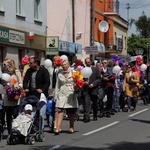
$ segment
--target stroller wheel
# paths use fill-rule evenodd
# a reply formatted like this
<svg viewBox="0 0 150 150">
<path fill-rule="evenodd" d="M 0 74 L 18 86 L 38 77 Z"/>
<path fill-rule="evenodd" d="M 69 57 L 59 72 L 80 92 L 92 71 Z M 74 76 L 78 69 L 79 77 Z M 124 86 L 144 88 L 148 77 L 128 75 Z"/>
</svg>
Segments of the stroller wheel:
<svg viewBox="0 0 150 150">
<path fill-rule="evenodd" d="M 7 138 L 7 144 L 10 145 L 11 143 L 10 138 L 10 134 Z"/>
<path fill-rule="evenodd" d="M 32 135 L 30 138 L 29 136 L 29 141 L 27 142 L 31 145 L 34 145 L 35 143 L 35 139 Z"/>
<path fill-rule="evenodd" d="M 25 137 L 24 142 L 26 144 L 30 143 L 27 141 L 29 141 L 28 137 Z"/>
<path fill-rule="evenodd" d="M 37 133 L 35 137 L 36 141 L 39 141 L 39 134 Z"/>
<path fill-rule="evenodd" d="M 42 133 L 38 135 L 38 141 L 40 142 L 44 142 L 45 140 L 45 135 Z"/>
</svg>

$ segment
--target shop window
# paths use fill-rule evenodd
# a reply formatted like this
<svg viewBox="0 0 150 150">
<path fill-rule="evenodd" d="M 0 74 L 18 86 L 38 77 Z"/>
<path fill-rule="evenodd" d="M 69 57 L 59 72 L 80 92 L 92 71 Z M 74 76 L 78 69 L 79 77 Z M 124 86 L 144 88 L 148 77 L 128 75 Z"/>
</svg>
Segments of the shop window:
<svg viewBox="0 0 150 150">
<path fill-rule="evenodd" d="M 39 60 L 40 59 L 40 55 L 39 52 L 35 52 L 35 58 L 36 56 Z"/>
<path fill-rule="evenodd" d="M 3 62 L 3 47 L 0 46 L 0 66 Z"/>
</svg>

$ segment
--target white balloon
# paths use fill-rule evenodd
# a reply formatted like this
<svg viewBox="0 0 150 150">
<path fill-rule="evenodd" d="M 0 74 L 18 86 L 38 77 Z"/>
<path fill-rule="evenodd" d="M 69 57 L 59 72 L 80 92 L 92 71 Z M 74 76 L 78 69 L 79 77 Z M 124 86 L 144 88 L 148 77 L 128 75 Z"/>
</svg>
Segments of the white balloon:
<svg viewBox="0 0 150 150">
<path fill-rule="evenodd" d="M 142 71 L 146 71 L 147 67 L 145 64 L 142 64 L 140 67 L 141 72 Z"/>
<path fill-rule="evenodd" d="M 50 59 L 46 59 L 44 62 L 44 67 L 47 69 L 51 67 L 52 67 L 52 61 Z"/>
<path fill-rule="evenodd" d="M 114 74 L 118 74 L 120 72 L 121 68 L 117 65 L 118 66 L 114 66 L 112 71 L 113 71 Z"/>
<path fill-rule="evenodd" d="M 2 78 L 2 74 L 1 67 L 0 65 L 0 78 Z"/>
<path fill-rule="evenodd" d="M 6 90 L 4 90 L 2 85 L 0 83 L 0 94 L 6 94 Z"/>
<path fill-rule="evenodd" d="M 82 74 L 84 78 L 89 78 L 90 77 L 92 73 L 92 69 L 89 67 L 84 67 L 81 71 Z"/>
<path fill-rule="evenodd" d="M 10 79 L 10 75 L 6 73 L 3 73 L 2 75 L 2 79 L 6 80 L 4 81 L 9 81 Z"/>
<path fill-rule="evenodd" d="M 65 55 L 61 55 L 60 59 L 61 58 L 63 60 L 68 60 L 68 57 Z"/>
</svg>

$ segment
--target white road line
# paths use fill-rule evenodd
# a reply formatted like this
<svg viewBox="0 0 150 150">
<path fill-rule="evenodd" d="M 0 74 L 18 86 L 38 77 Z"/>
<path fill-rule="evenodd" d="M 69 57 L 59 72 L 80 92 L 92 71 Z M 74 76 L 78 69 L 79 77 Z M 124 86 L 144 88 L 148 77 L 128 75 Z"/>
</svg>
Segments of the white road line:
<svg viewBox="0 0 150 150">
<path fill-rule="evenodd" d="M 135 113 L 128 116 L 128 117 L 132 117 L 136 115 L 146 111 L 150 109 L 149 108 L 145 108 L 147 109 L 144 109 Z"/>
<path fill-rule="evenodd" d="M 114 122 L 112 123 L 97 129 L 87 133 L 83 134 L 83 136 L 86 136 L 94 133 L 105 129 L 119 123 L 119 121 Z"/>
<path fill-rule="evenodd" d="M 46 150 L 54 150 L 62 146 L 60 145 L 56 145 L 52 147 Z"/>
</svg>

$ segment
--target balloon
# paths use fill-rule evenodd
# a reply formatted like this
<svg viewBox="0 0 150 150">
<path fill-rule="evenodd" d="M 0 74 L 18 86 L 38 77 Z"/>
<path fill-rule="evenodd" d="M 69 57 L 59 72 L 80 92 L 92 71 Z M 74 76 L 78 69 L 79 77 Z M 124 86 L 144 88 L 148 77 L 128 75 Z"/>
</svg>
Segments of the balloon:
<svg viewBox="0 0 150 150">
<path fill-rule="evenodd" d="M 120 72 L 121 68 L 117 65 L 118 66 L 114 66 L 112 71 L 113 71 L 114 74 L 118 74 Z"/>
<path fill-rule="evenodd" d="M 63 60 L 68 60 L 68 57 L 65 55 L 61 55 L 60 59 L 61 58 Z"/>
<path fill-rule="evenodd" d="M 48 68 L 52 67 L 52 61 L 50 59 L 46 59 L 44 62 L 44 66 L 46 69 L 50 69 Z"/>
<path fill-rule="evenodd" d="M 146 71 L 147 67 L 145 64 L 142 64 L 140 67 L 141 72 L 142 71 Z"/>
<path fill-rule="evenodd" d="M 0 78 L 2 78 L 2 74 L 1 67 L 0 65 Z"/>
<path fill-rule="evenodd" d="M 6 94 L 6 90 L 4 90 L 2 85 L 0 83 L 0 94 Z"/>
<path fill-rule="evenodd" d="M 10 75 L 6 73 L 3 73 L 2 75 L 2 79 L 3 79 L 8 82 L 9 80 L 10 82 Z"/>
<path fill-rule="evenodd" d="M 89 67 L 84 67 L 81 71 L 82 74 L 84 78 L 89 78 L 90 77 L 92 73 L 92 69 Z"/>
</svg>

